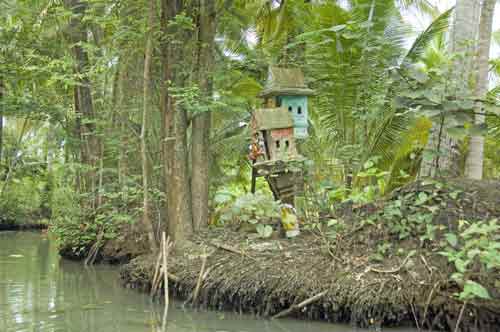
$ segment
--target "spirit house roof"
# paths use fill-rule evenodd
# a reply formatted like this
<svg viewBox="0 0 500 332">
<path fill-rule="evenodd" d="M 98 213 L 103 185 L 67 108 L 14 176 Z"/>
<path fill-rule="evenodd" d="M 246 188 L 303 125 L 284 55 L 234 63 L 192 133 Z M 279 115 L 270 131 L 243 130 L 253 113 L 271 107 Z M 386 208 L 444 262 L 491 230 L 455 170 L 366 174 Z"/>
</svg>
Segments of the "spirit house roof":
<svg viewBox="0 0 500 332">
<path fill-rule="evenodd" d="M 292 68 L 270 67 L 269 70 L 269 74 L 266 86 L 259 96 L 263 97 L 267 97 L 280 95 L 287 96 L 285 95 L 298 96 L 306 96 L 313 95 L 314 91 L 305 84 L 304 76 L 302 72 L 299 68 Z"/>
<path fill-rule="evenodd" d="M 255 111 L 253 115 L 254 127 L 257 130 L 265 130 L 278 129 L 293 128 L 293 118 L 286 109 L 280 108 L 276 108 L 274 109 L 259 109 Z"/>
</svg>

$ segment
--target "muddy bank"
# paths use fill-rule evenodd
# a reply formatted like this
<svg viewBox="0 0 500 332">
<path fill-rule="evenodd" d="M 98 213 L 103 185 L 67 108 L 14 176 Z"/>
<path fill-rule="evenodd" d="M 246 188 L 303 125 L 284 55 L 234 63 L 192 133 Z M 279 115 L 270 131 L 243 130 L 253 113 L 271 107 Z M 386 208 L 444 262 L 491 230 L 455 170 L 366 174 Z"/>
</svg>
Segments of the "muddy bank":
<svg viewBox="0 0 500 332">
<path fill-rule="evenodd" d="M 0 231 L 8 231 L 29 230 L 40 230 L 47 229 L 49 225 L 45 224 L 41 224 L 37 223 L 31 224 L 25 224 L 5 223 L 0 223 Z"/>
<path fill-rule="evenodd" d="M 185 300 L 193 296 L 200 274 L 204 254 L 208 256 L 195 306 L 251 313 L 265 317 L 271 317 L 291 307 L 296 306 L 288 315 L 299 318 L 348 323 L 362 327 L 378 325 L 384 326 L 407 325 L 436 330 L 454 330 L 461 312 L 460 331 L 498 331 L 500 324 L 500 301 L 498 271 L 477 277 L 481 284 L 488 288 L 492 300 L 470 300 L 464 308 L 455 295 L 461 287 L 449 278 L 455 268 L 439 252 L 439 239 L 446 231 L 455 230 L 459 219 L 476 220 L 487 220 L 500 217 L 500 185 L 496 183 L 456 182 L 443 187 L 435 184 L 417 183 L 399 190 L 385 200 L 366 206 L 354 207 L 348 211 L 340 211 L 336 217 L 344 226 L 331 235 L 321 223 L 314 231 L 305 232 L 298 238 L 289 240 L 285 239 L 263 240 L 249 234 L 223 229 L 213 229 L 193 237 L 183 250 L 178 250 L 169 258 L 169 271 L 172 275 L 171 290 L 174 296 Z M 433 241 L 422 240 L 420 225 L 409 226 L 407 235 L 401 240 L 401 234 L 395 234 L 386 208 L 399 205 L 403 218 L 411 220 L 410 216 L 432 211 L 432 224 L 438 227 Z M 122 268 L 121 277 L 128 287 L 149 291 L 155 267 L 156 257 L 140 255 Z M 421 204 L 423 192 L 427 198 L 425 204 Z M 369 218 L 371 222 L 361 222 Z"/>
<path fill-rule="evenodd" d="M 95 257 L 94 263 L 103 263 L 117 265 L 121 265 L 129 263 L 134 258 L 143 255 L 148 252 L 147 241 L 144 234 L 139 234 L 129 231 L 122 231 L 120 236 L 115 239 L 105 241 L 100 245 Z M 87 258 L 95 243 L 91 243 L 83 249 L 77 252 L 74 251 L 70 243 L 64 246 L 59 248 L 59 254 L 64 258 L 75 261 L 82 261 Z"/>
<path fill-rule="evenodd" d="M 349 322 L 362 327 L 379 324 L 383 326 L 419 325 L 438 330 L 454 330 L 462 304 L 454 299 L 453 294 L 457 289 L 449 283 L 446 264 L 439 264 L 425 252 L 421 252 L 413 258 L 408 259 L 403 268 L 405 257 L 391 259 L 383 265 L 371 264 L 362 258 L 342 252 L 335 258 L 330 257 L 321 240 L 305 236 L 299 240 L 289 241 L 259 241 L 243 244 L 238 234 L 225 232 L 217 235 L 212 233 L 196 240 L 185 254 L 178 253 L 169 260 L 169 270 L 175 278 L 171 282 L 173 296 L 182 299 L 188 299 L 195 289 L 202 265 L 202 253 L 206 250 L 209 254 L 198 300 L 194 305 L 222 310 L 247 312 L 266 317 L 271 317 L 292 306 L 326 291 L 326 294 L 313 303 L 291 313 L 293 317 L 339 323 Z M 466 309 L 462 324 L 468 328 L 461 331 L 497 331 L 500 324 L 500 305 L 491 303 L 476 303 Z M 141 256 L 122 268 L 121 275 L 124 282 L 128 287 L 150 291 L 155 259 L 151 256 Z M 233 248 L 234 252 L 221 248 L 220 244 Z M 205 241 L 208 235 L 215 243 Z M 424 267 L 423 256 L 430 268 Z"/>
</svg>

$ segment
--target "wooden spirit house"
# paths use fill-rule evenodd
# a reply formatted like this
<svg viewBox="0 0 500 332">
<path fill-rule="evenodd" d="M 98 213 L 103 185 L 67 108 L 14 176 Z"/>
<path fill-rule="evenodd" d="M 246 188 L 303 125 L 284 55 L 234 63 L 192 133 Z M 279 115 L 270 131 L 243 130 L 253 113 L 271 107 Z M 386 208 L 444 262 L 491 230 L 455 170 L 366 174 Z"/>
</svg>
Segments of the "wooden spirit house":
<svg viewBox="0 0 500 332">
<path fill-rule="evenodd" d="M 279 107 L 286 109 L 292 115 L 294 123 L 294 136 L 298 139 L 303 139 L 308 137 L 308 97 L 314 94 L 313 90 L 309 89 L 305 82 L 303 72 L 298 68 L 290 68 L 270 67 L 268 79 L 265 88 L 260 95 L 264 100 L 264 106 L 270 108 Z"/>
<path fill-rule="evenodd" d="M 261 161 L 274 161 L 283 160 L 283 161 L 299 157 L 295 145 L 293 119 L 286 109 L 278 108 L 274 109 L 259 109 L 254 112 L 252 119 L 251 127 L 254 132 L 254 136 L 260 141 L 264 142 Z"/>
<path fill-rule="evenodd" d="M 255 110 L 251 119 L 252 139 L 249 157 L 253 161 L 252 182 L 252 191 L 255 191 L 255 178 L 261 176 L 265 177 L 275 197 L 285 203 L 294 205 L 295 195 L 302 190 L 303 182 L 303 177 L 300 165 L 305 159 L 297 152 L 296 139 L 307 138 L 308 115 L 307 102 L 308 97 L 314 92 L 305 85 L 303 75 L 300 69 L 291 69 L 272 67 L 269 72 L 268 82 L 264 90 L 260 95 L 264 100 L 264 108 Z"/>
</svg>

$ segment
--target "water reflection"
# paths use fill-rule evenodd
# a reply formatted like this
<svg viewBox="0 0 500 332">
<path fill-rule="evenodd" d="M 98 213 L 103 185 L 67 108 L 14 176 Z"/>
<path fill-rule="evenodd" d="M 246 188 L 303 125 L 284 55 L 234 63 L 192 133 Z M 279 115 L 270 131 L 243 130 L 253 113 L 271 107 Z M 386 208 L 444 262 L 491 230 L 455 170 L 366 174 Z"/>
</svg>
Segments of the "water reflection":
<svg viewBox="0 0 500 332">
<path fill-rule="evenodd" d="M 120 286 L 116 267 L 98 266 L 91 268 L 84 268 L 82 264 L 61 259 L 57 253 L 54 241 L 39 233 L 25 232 L 0 232 L 0 332 L 159 332 L 162 326 L 163 306 L 152 302 L 148 296 L 132 290 L 126 290 Z M 304 331 L 325 332 L 351 332 L 352 328 L 347 326 L 287 320 L 271 321 L 226 313 L 185 310 L 181 310 L 179 303 L 172 303 L 168 312 L 168 319 L 165 332 L 224 332 L 300 332 Z"/>
</svg>

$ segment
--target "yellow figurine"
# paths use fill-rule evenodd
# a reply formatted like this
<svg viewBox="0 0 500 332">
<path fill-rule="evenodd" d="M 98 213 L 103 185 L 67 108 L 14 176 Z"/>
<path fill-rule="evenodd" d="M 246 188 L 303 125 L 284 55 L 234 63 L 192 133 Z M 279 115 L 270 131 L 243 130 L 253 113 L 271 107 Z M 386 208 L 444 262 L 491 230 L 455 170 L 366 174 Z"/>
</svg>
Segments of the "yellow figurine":
<svg viewBox="0 0 500 332">
<path fill-rule="evenodd" d="M 297 217 L 295 208 L 289 204 L 285 204 L 281 206 L 281 220 L 283 228 L 287 237 L 289 238 L 297 236 L 300 232 L 298 219 Z"/>
</svg>

